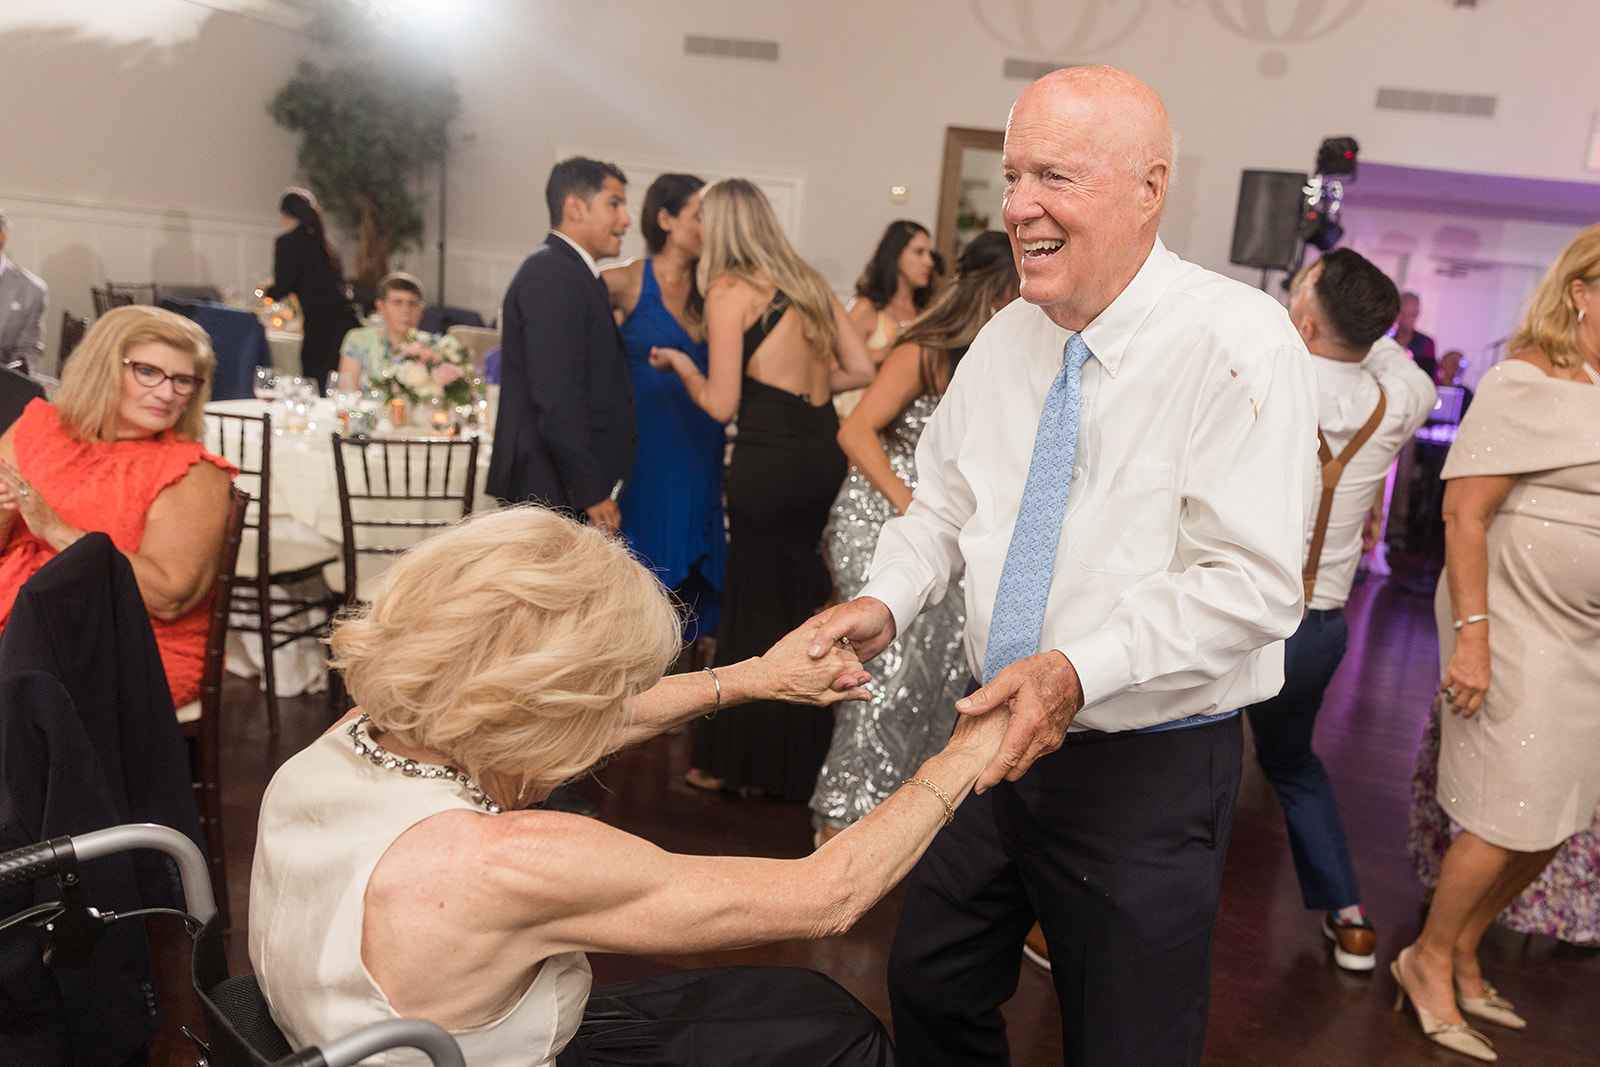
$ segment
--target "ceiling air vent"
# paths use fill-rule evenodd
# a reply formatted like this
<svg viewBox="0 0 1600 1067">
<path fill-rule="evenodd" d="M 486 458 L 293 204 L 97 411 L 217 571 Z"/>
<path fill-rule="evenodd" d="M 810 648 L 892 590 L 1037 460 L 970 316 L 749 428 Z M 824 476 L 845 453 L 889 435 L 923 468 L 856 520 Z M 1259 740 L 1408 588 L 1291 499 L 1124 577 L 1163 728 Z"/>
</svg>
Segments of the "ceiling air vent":
<svg viewBox="0 0 1600 1067">
<path fill-rule="evenodd" d="M 777 62 L 779 57 L 779 45 L 777 41 L 729 38 L 701 35 L 686 35 L 684 41 L 685 55 L 707 56 Z"/>
<path fill-rule="evenodd" d="M 1489 118 L 1494 116 L 1498 100 L 1496 96 L 1388 88 L 1378 88 L 1376 105 L 1379 109 L 1447 114 Z"/>
<path fill-rule="evenodd" d="M 1052 61 L 1031 60 L 1017 57 L 1006 57 L 1003 66 L 1003 77 L 1027 81 L 1034 81 L 1054 71 L 1076 65 Z"/>
</svg>

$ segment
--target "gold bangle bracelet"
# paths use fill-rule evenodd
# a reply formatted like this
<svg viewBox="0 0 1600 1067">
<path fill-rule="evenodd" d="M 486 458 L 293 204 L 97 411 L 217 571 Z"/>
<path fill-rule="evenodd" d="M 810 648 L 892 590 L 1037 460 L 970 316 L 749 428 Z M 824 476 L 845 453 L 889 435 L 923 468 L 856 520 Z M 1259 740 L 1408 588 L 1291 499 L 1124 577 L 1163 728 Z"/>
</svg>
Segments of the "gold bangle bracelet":
<svg viewBox="0 0 1600 1067">
<path fill-rule="evenodd" d="M 925 788 L 934 794 L 942 803 L 945 809 L 945 815 L 942 826 L 946 827 L 950 825 L 955 815 L 955 806 L 947 792 L 928 778 L 921 777 L 915 777 L 904 780 L 902 784 L 914 784 Z"/>
</svg>

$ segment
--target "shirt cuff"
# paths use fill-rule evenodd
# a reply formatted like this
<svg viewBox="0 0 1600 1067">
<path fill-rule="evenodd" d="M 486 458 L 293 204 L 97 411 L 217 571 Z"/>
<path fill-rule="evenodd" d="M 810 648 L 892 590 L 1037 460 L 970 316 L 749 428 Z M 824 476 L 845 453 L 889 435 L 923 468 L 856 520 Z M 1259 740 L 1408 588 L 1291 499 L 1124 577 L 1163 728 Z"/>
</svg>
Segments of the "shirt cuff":
<svg viewBox="0 0 1600 1067">
<path fill-rule="evenodd" d="M 1126 649 L 1109 630 L 1099 629 L 1065 644 L 1058 649 L 1068 660 L 1076 671 L 1083 696 L 1083 707 L 1087 708 L 1123 692 L 1132 684 L 1132 673 Z"/>
<path fill-rule="evenodd" d="M 915 584 L 890 574 L 870 579 L 857 595 L 857 598 L 870 597 L 877 599 L 888 607 L 894 619 L 896 638 L 903 635 L 921 612 L 923 606 L 921 597 Z"/>
</svg>

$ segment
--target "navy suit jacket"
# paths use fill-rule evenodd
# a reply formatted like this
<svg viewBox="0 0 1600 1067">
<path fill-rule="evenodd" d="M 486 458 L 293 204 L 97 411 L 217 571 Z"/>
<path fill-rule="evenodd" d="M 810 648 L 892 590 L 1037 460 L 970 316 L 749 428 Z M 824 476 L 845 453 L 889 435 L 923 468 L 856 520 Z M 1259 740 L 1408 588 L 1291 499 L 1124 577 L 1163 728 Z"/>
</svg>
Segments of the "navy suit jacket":
<svg viewBox="0 0 1600 1067">
<path fill-rule="evenodd" d="M 605 500 L 632 470 L 639 445 L 630 365 L 610 308 L 604 284 L 594 277 L 578 252 L 554 233 L 526 259 L 510 284 L 503 302 L 501 388 L 494 447 L 485 489 L 492 495 L 513 502 L 534 501 L 579 512 Z"/>
</svg>

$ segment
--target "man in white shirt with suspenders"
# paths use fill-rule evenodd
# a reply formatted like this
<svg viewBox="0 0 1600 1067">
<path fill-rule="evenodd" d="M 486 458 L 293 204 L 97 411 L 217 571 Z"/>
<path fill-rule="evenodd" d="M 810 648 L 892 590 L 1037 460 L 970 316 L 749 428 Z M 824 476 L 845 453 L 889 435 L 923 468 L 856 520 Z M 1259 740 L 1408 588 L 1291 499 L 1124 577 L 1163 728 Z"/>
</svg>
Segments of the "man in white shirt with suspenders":
<svg viewBox="0 0 1600 1067">
<path fill-rule="evenodd" d="M 1318 390 L 1320 480 L 1305 562 L 1307 616 L 1285 645 L 1285 686 L 1277 696 L 1247 708 L 1259 764 L 1278 795 L 1284 813 L 1305 907 L 1326 912 L 1322 928 L 1339 967 L 1359 971 L 1373 970 L 1376 935 L 1363 910 L 1331 782 L 1310 743 L 1325 690 L 1345 652 L 1348 631 L 1342 613 L 1362 551 L 1375 539 L 1377 526 L 1368 515 L 1381 518 L 1386 475 L 1398 452 L 1426 418 L 1437 398 L 1432 382 L 1394 339 L 1384 335 L 1400 304 L 1396 285 L 1376 267 L 1351 249 L 1332 250 L 1294 279 L 1289 314 L 1313 358 Z"/>
</svg>

